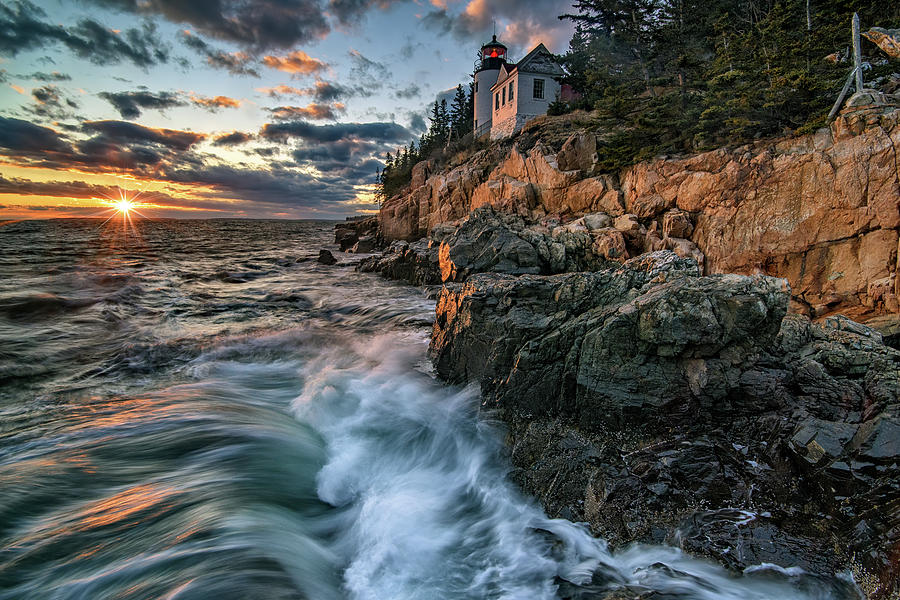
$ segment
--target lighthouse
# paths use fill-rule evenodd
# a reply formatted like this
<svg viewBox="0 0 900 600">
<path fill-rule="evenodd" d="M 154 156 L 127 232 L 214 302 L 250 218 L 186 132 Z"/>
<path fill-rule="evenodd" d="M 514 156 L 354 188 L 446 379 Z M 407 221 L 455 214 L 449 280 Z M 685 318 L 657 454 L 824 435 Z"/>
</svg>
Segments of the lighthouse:
<svg viewBox="0 0 900 600">
<path fill-rule="evenodd" d="M 513 136 L 530 120 L 547 113 L 550 103 L 559 98 L 565 100 L 572 97 L 571 88 L 565 89 L 558 81 L 565 73 L 552 53 L 541 42 L 516 63 L 508 62 L 507 49 L 494 35 L 492 41 L 482 46 L 475 66 L 474 81 L 474 138 L 490 135 L 491 140 Z"/>
<path fill-rule="evenodd" d="M 474 83 L 474 135 L 477 137 L 490 131 L 492 122 L 492 96 L 491 87 L 496 83 L 502 66 L 506 63 L 507 47 L 498 41 L 495 34 L 490 42 L 481 47 L 478 61 L 475 66 Z"/>
</svg>

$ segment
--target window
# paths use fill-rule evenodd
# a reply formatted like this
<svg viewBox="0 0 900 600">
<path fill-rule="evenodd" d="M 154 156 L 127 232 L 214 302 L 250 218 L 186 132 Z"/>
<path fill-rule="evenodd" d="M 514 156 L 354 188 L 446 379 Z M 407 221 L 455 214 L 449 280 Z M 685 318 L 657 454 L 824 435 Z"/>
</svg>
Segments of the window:
<svg viewBox="0 0 900 600">
<path fill-rule="evenodd" d="M 542 79 L 535 78 L 533 88 L 533 99 L 544 99 L 544 80 Z"/>
<path fill-rule="evenodd" d="M 499 92 L 495 94 L 495 110 L 498 110 L 500 107 L 500 96 Z"/>
<path fill-rule="evenodd" d="M 508 97 L 510 101 L 511 102 L 514 98 L 514 91 L 513 82 L 510 82 L 508 88 Z"/>
<path fill-rule="evenodd" d="M 502 103 L 500 104 L 505 105 L 506 103 L 506 88 L 504 87 L 502 91 Z"/>
</svg>

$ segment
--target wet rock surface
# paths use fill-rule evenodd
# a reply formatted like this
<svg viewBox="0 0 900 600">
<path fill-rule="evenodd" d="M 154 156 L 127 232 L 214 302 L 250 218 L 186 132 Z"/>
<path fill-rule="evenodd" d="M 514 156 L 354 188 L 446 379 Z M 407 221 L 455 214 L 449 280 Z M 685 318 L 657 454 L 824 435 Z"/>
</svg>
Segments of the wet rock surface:
<svg viewBox="0 0 900 600">
<path fill-rule="evenodd" d="M 783 280 L 762 276 L 700 276 L 697 262 L 665 251 L 644 255 L 613 269 L 554 275 L 472 274 L 461 284 L 446 285 L 439 299 L 431 349 L 436 372 L 450 382 L 479 381 L 485 408 L 507 423 L 515 479 L 554 515 L 588 522 L 594 532 L 615 544 L 640 541 L 672 543 L 738 570 L 760 563 L 797 566 L 822 575 L 850 568 L 869 573 L 871 597 L 887 597 L 897 589 L 896 556 L 900 529 L 900 352 L 884 345 L 880 333 L 840 316 L 816 325 L 801 315 L 786 315 L 790 291 Z"/>
<path fill-rule="evenodd" d="M 350 250 L 359 243 L 362 238 L 370 241 L 364 242 L 365 245 L 371 244 L 370 250 L 360 250 L 363 252 L 369 252 L 374 246 L 374 239 L 378 226 L 378 218 L 373 216 L 368 218 L 347 220 L 334 226 L 335 236 L 334 241 L 342 252 Z"/>
<path fill-rule="evenodd" d="M 379 273 L 387 278 L 406 282 L 412 285 L 432 285 L 442 283 L 438 266 L 438 246 L 425 241 L 410 243 L 403 241 L 398 241 L 392 243 L 381 256 L 375 256 L 364 259 L 358 266 L 359 271 Z"/>
<path fill-rule="evenodd" d="M 317 262 L 327 265 L 333 265 L 337 263 L 337 260 L 329 250 L 325 249 L 321 249 L 317 258 Z"/>
</svg>

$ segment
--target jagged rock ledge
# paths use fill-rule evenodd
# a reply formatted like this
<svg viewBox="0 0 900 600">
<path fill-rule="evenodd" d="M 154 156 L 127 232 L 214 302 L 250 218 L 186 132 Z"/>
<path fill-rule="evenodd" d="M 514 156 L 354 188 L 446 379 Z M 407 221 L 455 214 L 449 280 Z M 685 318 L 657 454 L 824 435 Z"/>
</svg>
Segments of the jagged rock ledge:
<svg viewBox="0 0 900 600">
<path fill-rule="evenodd" d="M 563 225 L 589 235 L 587 243 L 607 258 L 619 261 L 664 248 L 699 259 L 705 273 L 760 273 L 789 279 L 796 310 L 819 318 L 839 311 L 858 319 L 900 312 L 900 280 L 897 276 L 900 223 L 900 110 L 895 106 L 852 106 L 829 127 L 808 135 L 771 140 L 732 149 L 724 148 L 687 157 L 665 157 L 641 163 L 614 173 L 603 173 L 597 164 L 597 149 L 604 143 L 603 134 L 575 128 L 563 144 L 551 139 L 555 121 L 548 117 L 513 140 L 481 150 L 454 167 L 438 172 L 429 161 L 415 165 L 409 190 L 386 200 L 379 213 L 379 234 L 385 241 L 421 239 L 440 227 L 457 224 L 477 208 L 487 206 L 501 213 L 520 216 L 528 225 L 552 230 Z M 595 218 L 592 228 L 577 219 L 592 214 L 606 216 Z"/>
<path fill-rule="evenodd" d="M 897 591 L 896 554 L 900 533 L 900 352 L 883 345 L 880 333 L 845 318 L 832 316 L 819 326 L 802 315 L 786 315 L 790 291 L 783 280 L 764 276 L 700 275 L 696 262 L 662 251 L 633 259 L 614 269 L 554 275 L 474 274 L 464 283 L 445 286 L 439 299 L 430 350 L 438 375 L 452 382 L 480 381 L 484 405 L 507 424 L 515 480 L 540 499 L 551 515 L 589 523 L 593 531 L 616 545 L 634 541 L 666 542 L 715 559 L 736 571 L 760 562 L 799 567 L 822 574 L 849 568 L 866 571 L 869 597 L 886 598 Z"/>
</svg>

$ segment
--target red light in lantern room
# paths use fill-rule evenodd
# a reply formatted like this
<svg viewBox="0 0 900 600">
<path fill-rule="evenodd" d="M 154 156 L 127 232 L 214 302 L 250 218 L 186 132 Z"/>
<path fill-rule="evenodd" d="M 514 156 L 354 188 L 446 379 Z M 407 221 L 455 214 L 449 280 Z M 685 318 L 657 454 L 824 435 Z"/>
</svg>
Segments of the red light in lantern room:
<svg viewBox="0 0 900 600">
<path fill-rule="evenodd" d="M 494 58 L 498 57 L 498 54 L 496 50 L 493 50 L 491 53 L 490 57 Z"/>
</svg>

